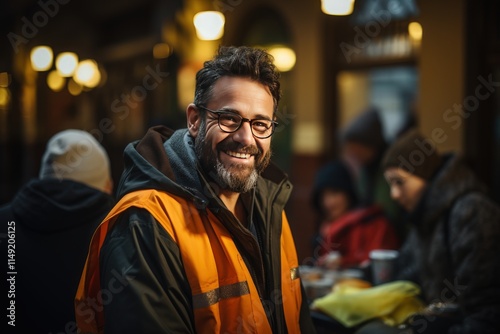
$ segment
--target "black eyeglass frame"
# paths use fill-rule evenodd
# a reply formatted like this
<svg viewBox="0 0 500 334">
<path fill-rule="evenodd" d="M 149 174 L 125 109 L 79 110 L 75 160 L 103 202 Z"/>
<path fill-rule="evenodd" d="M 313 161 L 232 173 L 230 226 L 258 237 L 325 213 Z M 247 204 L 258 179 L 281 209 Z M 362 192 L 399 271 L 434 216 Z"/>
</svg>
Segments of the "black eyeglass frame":
<svg viewBox="0 0 500 334">
<path fill-rule="evenodd" d="M 266 139 L 270 137 L 274 134 L 275 130 L 279 123 L 273 120 L 265 119 L 251 119 L 245 118 L 238 114 L 234 112 L 229 111 L 215 110 L 210 109 L 203 106 L 197 106 L 195 107 L 208 111 L 217 116 L 217 122 L 220 130 L 226 133 L 234 133 L 240 129 L 244 122 L 249 122 L 252 134 L 255 138 L 262 139 Z M 238 125 L 233 131 L 224 130 L 220 122 L 220 118 L 221 114 L 230 114 L 242 119 L 241 120 Z M 270 134 L 266 136 L 261 136 L 255 135 L 253 125 L 253 121 L 267 121 L 271 122 L 272 129 Z"/>
</svg>

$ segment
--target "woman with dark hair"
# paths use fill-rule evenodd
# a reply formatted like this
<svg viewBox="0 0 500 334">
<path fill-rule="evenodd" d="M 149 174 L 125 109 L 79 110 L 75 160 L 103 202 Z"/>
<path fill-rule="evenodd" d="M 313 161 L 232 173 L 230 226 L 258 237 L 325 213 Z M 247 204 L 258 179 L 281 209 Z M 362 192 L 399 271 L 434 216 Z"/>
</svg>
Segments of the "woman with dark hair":
<svg viewBox="0 0 500 334">
<path fill-rule="evenodd" d="M 426 313 L 416 316 L 409 321 L 410 333 L 447 334 L 500 333 L 500 286 L 498 276 L 500 268 L 500 206 L 489 198 L 485 187 L 457 154 L 440 154 L 432 140 L 424 137 L 416 130 L 410 130 L 389 148 L 382 162 L 385 177 L 391 188 L 391 197 L 406 210 L 411 228 L 408 237 L 400 251 L 398 279 L 413 281 L 421 286 L 423 299 L 429 306 Z M 393 329 L 379 323 L 369 323 L 358 334 L 400 333 Z"/>
</svg>

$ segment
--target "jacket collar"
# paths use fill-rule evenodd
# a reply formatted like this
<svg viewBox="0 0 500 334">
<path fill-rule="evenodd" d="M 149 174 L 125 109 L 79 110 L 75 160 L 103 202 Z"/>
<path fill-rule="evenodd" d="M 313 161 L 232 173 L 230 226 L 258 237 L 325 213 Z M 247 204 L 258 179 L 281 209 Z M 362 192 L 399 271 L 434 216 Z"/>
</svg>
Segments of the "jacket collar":
<svg viewBox="0 0 500 334">
<path fill-rule="evenodd" d="M 444 156 L 444 163 L 434 176 L 429 182 L 428 187 L 422 197 L 421 201 L 412 216 L 419 220 L 423 228 L 427 229 L 431 229 L 435 222 L 440 218 L 451 208 L 458 198 L 467 193 L 474 192 L 485 192 L 485 187 L 476 177 L 464 162 L 461 156 L 454 154 L 448 154 Z"/>
</svg>

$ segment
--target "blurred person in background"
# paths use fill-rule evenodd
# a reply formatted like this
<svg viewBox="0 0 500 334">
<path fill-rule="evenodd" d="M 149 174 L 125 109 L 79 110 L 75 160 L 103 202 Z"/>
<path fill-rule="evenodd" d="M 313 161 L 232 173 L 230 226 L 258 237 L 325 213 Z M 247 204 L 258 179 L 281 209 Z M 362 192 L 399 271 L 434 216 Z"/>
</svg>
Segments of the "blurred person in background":
<svg viewBox="0 0 500 334">
<path fill-rule="evenodd" d="M 382 209 L 376 204 L 366 207 L 359 207 L 351 172 L 346 164 L 340 160 L 336 160 L 327 164 L 317 172 L 314 184 L 313 195 L 313 205 L 318 212 L 321 220 L 316 245 L 315 253 L 319 254 L 318 265 L 330 267 L 336 263 L 326 263 L 335 259 L 328 255 L 336 252 L 339 256 L 337 264 L 342 268 L 357 267 L 364 266 L 369 257 L 369 252 L 374 249 L 398 249 L 400 245 L 396 232 L 387 219 Z"/>
<path fill-rule="evenodd" d="M 380 111 L 374 107 L 370 107 L 363 111 L 343 129 L 341 136 L 341 145 L 342 159 L 346 161 L 353 173 L 356 192 L 358 196 L 360 206 L 368 207 L 376 203 L 384 212 L 401 240 L 404 240 L 406 233 L 406 227 L 401 224 L 402 214 L 402 210 L 390 199 L 390 190 L 385 180 L 380 164 L 388 145 L 384 136 L 383 125 L 381 120 Z"/>
<path fill-rule="evenodd" d="M 281 94 L 279 76 L 271 56 L 261 49 L 243 47 L 221 47 L 213 59 L 205 62 L 203 68 L 197 73 L 194 102 L 186 106 L 187 128 L 174 131 L 164 126 L 152 127 L 142 140 L 129 144 L 125 150 L 125 168 L 118 191 L 121 199 L 95 234 L 75 304 L 79 329 L 87 333 L 315 333 L 298 271 L 298 261 L 293 239 L 284 209 L 290 195 L 292 187 L 287 175 L 270 162 L 272 137 L 276 125 L 275 118 Z M 120 291 L 107 300 L 98 300 L 103 288 L 113 284 L 116 272 L 121 273 Z"/>
<path fill-rule="evenodd" d="M 492 333 L 500 333 L 500 281 L 498 277 L 500 270 L 500 207 L 488 197 L 485 186 L 480 183 L 458 154 L 439 154 L 433 141 L 420 135 L 416 129 L 405 134 L 393 144 L 386 154 L 382 164 L 387 182 L 391 185 L 391 197 L 410 213 L 408 218 L 411 225 L 410 233 L 400 252 L 398 279 L 413 281 L 421 286 L 424 300 L 430 305 L 428 311 L 432 315 L 415 317 L 410 323 L 413 333 L 483 334 Z M 386 333 L 379 324 L 379 331 L 371 329 L 365 333 Z"/>
<path fill-rule="evenodd" d="M 113 186 L 110 171 L 110 163 L 106 151 L 93 136 L 82 130 L 65 130 L 54 135 L 48 142 L 42 158 L 39 178 L 30 181 L 20 189 L 10 203 L 0 208 L 0 217 L 5 232 L 15 235 L 15 257 L 10 272 L 17 272 L 15 279 L 15 326 L 9 326 L 9 333 L 64 333 L 76 328 L 74 309 L 74 299 L 92 235 L 95 229 L 115 203 L 111 195 Z"/>
</svg>

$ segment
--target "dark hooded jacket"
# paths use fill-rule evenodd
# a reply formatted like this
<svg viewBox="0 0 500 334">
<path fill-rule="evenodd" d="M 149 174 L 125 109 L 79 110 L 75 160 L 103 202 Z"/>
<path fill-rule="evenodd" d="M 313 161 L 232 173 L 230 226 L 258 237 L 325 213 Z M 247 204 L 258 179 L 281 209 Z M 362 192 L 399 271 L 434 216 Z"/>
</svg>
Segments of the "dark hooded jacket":
<svg viewBox="0 0 500 334">
<path fill-rule="evenodd" d="M 448 156 L 443 165 L 431 180 L 419 204 L 410 217 L 413 227 L 401 252 L 400 263 L 401 268 L 400 279 L 409 279 L 421 284 L 426 302 L 458 303 L 462 314 L 460 323 L 450 328 L 448 334 L 476 334 L 500 333 L 500 281 L 498 277 L 500 270 L 500 207 L 488 198 L 483 187 L 458 156 Z M 425 328 L 433 324 L 424 323 L 416 330 L 425 333 Z"/>
<path fill-rule="evenodd" d="M 357 143 L 374 151 L 373 159 L 360 167 L 359 174 L 354 180 L 360 206 L 367 207 L 376 204 L 380 206 L 402 240 L 406 235 L 406 228 L 400 223 L 402 212 L 398 205 L 390 198 L 390 189 L 383 175 L 383 171 L 380 165 L 388 144 L 384 137 L 383 125 L 379 110 L 374 107 L 369 107 L 351 122 L 347 126 L 344 130 L 342 136 L 343 145 L 350 142 Z"/>
<path fill-rule="evenodd" d="M 218 217 L 231 234 L 256 283 L 274 333 L 286 333 L 283 308 L 273 297 L 280 288 L 280 250 L 281 221 L 269 221 L 269 217 L 280 217 L 291 191 L 291 185 L 285 174 L 271 164 L 258 179 L 256 188 L 252 191 L 241 195 L 247 209 L 251 226 L 245 228 L 224 205 L 216 195 L 217 187 L 199 167 L 195 156 L 193 139 L 185 129 L 174 132 L 164 127 L 151 128 L 142 140 L 128 145 L 124 152 L 125 168 L 119 187 L 119 196 L 141 189 L 156 189 L 191 201 L 201 210 L 209 210 Z M 108 286 L 115 277 L 113 273 L 126 268 L 129 275 L 133 275 L 135 279 L 124 282 L 119 293 L 114 294 L 112 299 L 104 304 L 105 333 L 195 333 L 191 291 L 183 266 L 178 246 L 155 218 L 146 210 L 133 207 L 121 213 L 101 248 L 100 259 L 101 287 Z M 304 296 L 299 320 L 303 333 L 315 333 Z"/>
<path fill-rule="evenodd" d="M 76 328 L 74 310 L 74 299 L 92 235 L 95 229 L 114 204 L 113 198 L 107 194 L 78 182 L 70 180 L 46 179 L 33 179 L 18 191 L 12 202 L 0 208 L 0 219 L 2 223 L 2 254 L 10 260 L 7 270 L 7 277 L 13 277 L 7 289 L 2 290 L 7 296 L 7 291 L 12 291 L 12 295 L 2 300 L 15 303 L 15 327 L 8 325 L 9 333 L 65 333 Z M 6 318 L 4 324 L 12 319 Z M 4 310 L 10 305 L 4 305 Z"/>
</svg>

